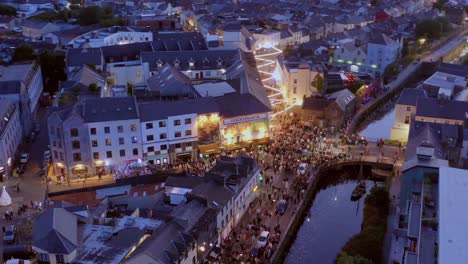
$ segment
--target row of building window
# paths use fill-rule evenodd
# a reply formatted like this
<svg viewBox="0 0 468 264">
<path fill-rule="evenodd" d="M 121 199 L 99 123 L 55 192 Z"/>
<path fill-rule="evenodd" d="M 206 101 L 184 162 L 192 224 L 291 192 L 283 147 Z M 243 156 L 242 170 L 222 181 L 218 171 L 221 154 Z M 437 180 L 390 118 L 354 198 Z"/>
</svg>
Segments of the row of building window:
<svg viewBox="0 0 468 264">
<path fill-rule="evenodd" d="M 93 158 L 94 160 L 98 160 L 100 159 L 100 155 L 99 152 L 93 152 Z M 121 157 L 125 157 L 126 155 L 126 150 L 124 149 L 120 149 L 119 152 L 119 156 Z M 106 158 L 112 158 L 113 156 L 113 152 L 111 151 L 106 151 Z M 139 155 L 139 153 L 138 148 L 134 148 L 132 151 L 133 156 L 135 156 Z"/>
<path fill-rule="evenodd" d="M 94 147 L 99 147 L 98 140 L 92 140 L 91 142 L 91 146 Z M 105 145 L 107 146 L 111 146 L 112 144 L 112 140 L 108 138 L 106 138 L 105 141 Z M 131 142 L 134 143 L 138 143 L 138 137 L 134 136 L 131 137 Z M 125 139 L 123 138 L 119 138 L 118 141 L 119 145 L 124 145 L 125 143 Z"/>
<path fill-rule="evenodd" d="M 174 133 L 174 137 L 177 138 L 183 137 L 182 136 L 182 132 L 178 131 Z M 163 133 L 159 134 L 159 139 L 167 139 L 167 135 L 166 133 Z M 153 141 L 154 139 L 154 135 L 147 135 L 146 138 L 147 141 Z M 190 130 L 186 130 L 185 132 L 185 136 L 190 136 L 192 135 L 192 131 Z"/>
<path fill-rule="evenodd" d="M 149 146 L 151 147 L 147 147 L 147 152 L 153 152 L 155 151 L 155 147 L 153 146 Z M 168 148 L 166 144 L 162 144 L 164 145 L 160 145 L 160 149 L 161 151 L 169 149 Z M 177 150 L 178 149 L 182 148 L 182 144 L 180 143 L 176 143 L 178 144 L 174 144 L 174 146 Z M 185 145 L 185 147 L 193 147 L 192 142 L 186 142 Z"/>
<path fill-rule="evenodd" d="M 159 121 L 158 124 L 160 128 L 164 127 L 168 126 L 167 125 L 166 121 Z M 150 123 L 146 123 L 146 129 L 153 129 L 154 125 L 152 122 L 148 122 Z M 173 124 L 174 126 L 178 126 L 181 125 L 181 120 L 177 120 L 179 119 L 175 120 L 174 119 Z M 190 118 L 185 118 L 184 123 L 185 124 L 187 125 L 192 123 L 192 119 Z"/>
</svg>

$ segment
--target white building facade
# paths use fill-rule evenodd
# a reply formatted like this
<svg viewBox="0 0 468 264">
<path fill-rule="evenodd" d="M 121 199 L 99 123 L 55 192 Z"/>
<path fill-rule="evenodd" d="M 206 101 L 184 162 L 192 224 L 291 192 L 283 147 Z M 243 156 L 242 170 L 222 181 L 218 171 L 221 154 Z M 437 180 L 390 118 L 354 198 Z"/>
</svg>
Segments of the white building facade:
<svg viewBox="0 0 468 264">
<path fill-rule="evenodd" d="M 22 130 L 21 126 L 19 110 L 17 106 L 8 99 L 0 99 L 0 176 L 2 179 L 11 175 L 12 163 L 15 158 L 15 154 L 18 147 L 21 142 L 22 136 Z"/>
</svg>

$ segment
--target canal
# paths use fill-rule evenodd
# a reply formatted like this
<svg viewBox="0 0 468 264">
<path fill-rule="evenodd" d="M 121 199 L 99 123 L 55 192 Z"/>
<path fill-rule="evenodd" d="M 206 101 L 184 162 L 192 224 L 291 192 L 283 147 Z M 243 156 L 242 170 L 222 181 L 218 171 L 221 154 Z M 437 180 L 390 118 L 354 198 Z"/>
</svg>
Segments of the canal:
<svg viewBox="0 0 468 264">
<path fill-rule="evenodd" d="M 394 107 L 381 118 L 372 122 L 364 129 L 358 134 L 365 137 L 368 141 L 375 142 L 380 139 L 390 139 L 391 130 L 394 124 L 395 117 L 395 113 L 396 109 Z"/>
<path fill-rule="evenodd" d="M 308 263 L 317 263 L 324 264 L 333 263 L 337 255 L 348 240 L 354 235 L 360 232 L 363 216 L 364 196 L 359 201 L 351 202 L 350 197 L 353 190 L 357 183 L 356 181 L 349 181 L 337 185 L 331 186 L 319 192 L 309 210 L 310 216 L 305 219 L 289 252 L 285 260 L 285 264 Z M 375 183 L 371 181 L 367 181 L 367 186 L 368 193 Z"/>
</svg>

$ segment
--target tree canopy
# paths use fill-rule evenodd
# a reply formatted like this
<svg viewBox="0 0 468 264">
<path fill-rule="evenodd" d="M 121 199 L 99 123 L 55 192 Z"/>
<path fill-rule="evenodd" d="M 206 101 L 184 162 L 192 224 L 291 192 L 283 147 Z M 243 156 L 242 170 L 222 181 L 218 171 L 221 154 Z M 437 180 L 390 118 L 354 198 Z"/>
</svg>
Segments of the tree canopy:
<svg viewBox="0 0 468 264">
<path fill-rule="evenodd" d="M 415 32 L 417 38 L 422 38 L 438 39 L 444 35 L 445 34 L 450 32 L 452 28 L 451 27 L 449 20 L 445 17 L 438 17 L 434 19 L 428 19 L 422 20 L 417 22 Z"/>
<path fill-rule="evenodd" d="M 108 27 L 117 25 L 121 25 L 121 26 L 125 24 L 125 20 L 121 17 L 115 17 L 113 11 L 112 7 L 101 8 L 97 6 L 92 6 L 88 7 L 82 8 L 78 10 L 78 23 L 83 26 L 89 25 L 100 24 L 105 27 Z"/>
<path fill-rule="evenodd" d="M 16 16 L 17 14 L 17 10 L 13 7 L 6 5 L 1 5 L 0 3 L 0 15 Z"/>
<path fill-rule="evenodd" d="M 370 260 L 359 255 L 353 256 L 348 255 L 346 252 L 344 252 L 340 254 L 336 262 L 336 264 L 372 264 L 374 263 Z"/>
<path fill-rule="evenodd" d="M 21 61 L 25 61 L 34 60 L 35 58 L 34 50 L 33 49 L 30 45 L 24 44 L 21 45 L 15 49 L 13 57 L 13 61 L 16 62 Z"/>
</svg>

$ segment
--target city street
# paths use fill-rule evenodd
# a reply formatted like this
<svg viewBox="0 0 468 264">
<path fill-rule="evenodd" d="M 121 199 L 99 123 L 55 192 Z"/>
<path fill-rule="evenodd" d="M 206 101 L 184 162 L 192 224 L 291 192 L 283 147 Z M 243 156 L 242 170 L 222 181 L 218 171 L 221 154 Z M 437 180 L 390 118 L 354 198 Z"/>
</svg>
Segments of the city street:
<svg viewBox="0 0 468 264">
<path fill-rule="evenodd" d="M 12 206 L 6 207 L 0 207 L 0 212 L 2 216 L 0 222 L 2 226 L 13 224 L 17 225 L 18 223 L 27 224 L 27 220 L 32 218 L 30 217 L 37 214 L 41 211 L 31 209 L 31 201 L 43 202 L 45 197 L 46 183 L 42 181 L 40 176 L 43 160 L 43 156 L 44 152 L 47 148 L 48 143 L 47 126 L 47 109 L 40 107 L 37 114 L 37 120 L 40 124 L 41 129 L 34 142 L 29 143 L 25 143 L 18 149 L 18 154 L 26 152 L 30 154 L 30 159 L 26 166 L 25 172 L 17 177 L 13 176 L 9 176 L 9 179 L 5 182 L 2 183 L 7 186 L 7 190 L 11 197 L 13 202 Z M 24 239 L 22 235 L 29 235 L 27 230 L 18 230 L 18 237 L 15 243 L 21 243 Z M 18 217 L 18 207 L 22 204 L 28 205 L 29 208 Z M 7 220 L 4 218 L 6 211 L 13 211 L 13 216 L 12 220 Z M 20 191 L 18 193 L 16 187 L 19 184 Z M 0 250 L 3 250 L 3 242 Z"/>
</svg>

